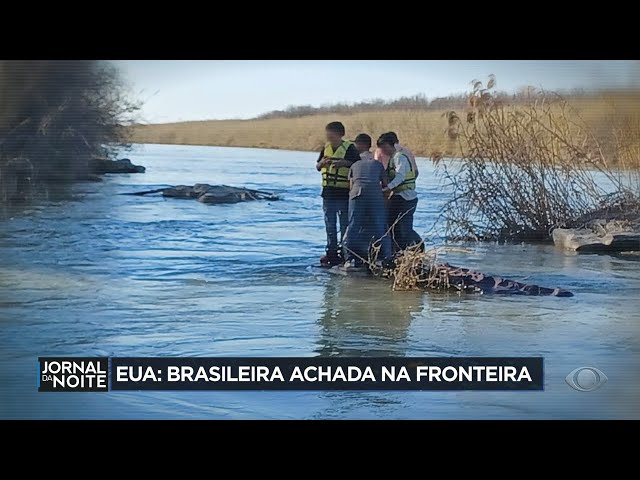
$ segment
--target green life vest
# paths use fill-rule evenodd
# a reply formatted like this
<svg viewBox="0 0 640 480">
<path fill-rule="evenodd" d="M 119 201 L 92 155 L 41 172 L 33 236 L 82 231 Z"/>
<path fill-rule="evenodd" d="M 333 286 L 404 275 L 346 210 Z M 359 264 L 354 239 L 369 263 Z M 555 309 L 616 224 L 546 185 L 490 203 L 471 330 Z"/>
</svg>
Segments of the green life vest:
<svg viewBox="0 0 640 480">
<path fill-rule="evenodd" d="M 349 167 L 341 167 L 337 168 L 333 165 L 323 167 L 321 170 L 322 178 L 322 186 L 327 187 L 325 186 L 344 188 L 350 188 L 348 176 L 349 172 Z M 324 157 L 328 157 L 337 160 L 344 159 L 348 149 L 352 143 L 348 141 L 343 141 L 341 145 L 334 150 L 330 143 L 326 143 L 324 150 Z"/>
<path fill-rule="evenodd" d="M 396 163 L 395 165 L 396 158 L 402 155 L 406 157 L 410 168 L 410 171 L 406 173 L 404 181 L 392 190 L 396 193 L 408 190 L 415 190 L 416 186 L 416 175 L 415 170 L 411 161 L 406 155 L 400 152 L 398 152 L 390 158 L 387 168 L 387 172 L 389 180 L 391 182 L 396 175 Z"/>
</svg>

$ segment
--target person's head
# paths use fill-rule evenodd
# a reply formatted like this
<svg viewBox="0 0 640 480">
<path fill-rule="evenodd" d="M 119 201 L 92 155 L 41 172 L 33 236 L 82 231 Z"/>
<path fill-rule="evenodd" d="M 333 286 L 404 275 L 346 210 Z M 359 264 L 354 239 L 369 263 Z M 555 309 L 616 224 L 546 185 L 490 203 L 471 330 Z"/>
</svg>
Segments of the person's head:
<svg viewBox="0 0 640 480">
<path fill-rule="evenodd" d="M 392 131 L 388 132 L 385 134 L 387 135 L 394 140 L 394 144 L 398 144 L 399 142 L 398 137 L 396 133 Z"/>
<path fill-rule="evenodd" d="M 377 147 L 381 150 L 383 154 L 390 156 L 394 154 L 396 150 L 395 149 L 396 140 L 393 135 L 388 134 L 390 133 L 385 133 L 380 136 L 377 141 Z"/>
<path fill-rule="evenodd" d="M 372 140 L 370 136 L 364 133 L 356 135 L 355 141 L 355 145 L 358 153 L 362 153 L 366 152 L 370 150 L 372 144 Z"/>
<path fill-rule="evenodd" d="M 340 122 L 332 122 L 326 125 L 325 130 L 326 138 L 327 142 L 331 143 L 335 147 L 339 146 L 345 134 L 345 129 L 344 125 Z"/>
</svg>

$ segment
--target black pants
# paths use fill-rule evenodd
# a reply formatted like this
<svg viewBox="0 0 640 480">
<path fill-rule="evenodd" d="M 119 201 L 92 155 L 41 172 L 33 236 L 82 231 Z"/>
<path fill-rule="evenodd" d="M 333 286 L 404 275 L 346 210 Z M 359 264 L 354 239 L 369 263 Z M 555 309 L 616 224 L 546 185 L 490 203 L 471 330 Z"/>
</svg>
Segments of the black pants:
<svg viewBox="0 0 640 480">
<path fill-rule="evenodd" d="M 390 198 L 388 207 L 389 211 L 388 222 L 389 226 L 396 224 L 391 231 L 392 241 L 394 251 L 398 251 L 403 250 L 409 246 L 419 243 L 422 239 L 413 229 L 413 221 L 414 213 L 417 207 L 418 199 L 408 201 L 397 194 L 395 194 Z"/>
</svg>

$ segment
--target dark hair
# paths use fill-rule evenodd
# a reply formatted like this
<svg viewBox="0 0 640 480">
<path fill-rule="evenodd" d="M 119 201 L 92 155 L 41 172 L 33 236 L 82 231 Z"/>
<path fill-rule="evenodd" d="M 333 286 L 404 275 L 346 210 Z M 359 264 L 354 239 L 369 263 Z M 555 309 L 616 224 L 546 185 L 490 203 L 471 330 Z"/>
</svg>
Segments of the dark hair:
<svg viewBox="0 0 640 480">
<path fill-rule="evenodd" d="M 378 138 L 377 142 L 377 146 L 380 147 L 385 144 L 387 144 L 391 146 L 395 146 L 396 140 L 392 135 L 388 133 L 384 133 Z"/>
<path fill-rule="evenodd" d="M 368 134 L 362 133 L 357 135 L 355 139 L 355 143 L 360 143 L 364 144 L 368 147 L 366 148 L 371 148 L 372 143 L 372 139 L 371 138 Z"/>
<path fill-rule="evenodd" d="M 394 144 L 397 143 L 399 143 L 399 141 L 398 137 L 396 133 L 392 131 L 390 131 L 385 134 L 389 136 L 393 139 L 394 139 Z"/>
<path fill-rule="evenodd" d="M 340 122 L 335 121 L 337 122 L 330 122 L 330 123 L 326 125 L 325 130 L 327 131 L 331 131 L 337 133 L 341 136 L 345 136 L 345 129 L 344 125 Z"/>
</svg>

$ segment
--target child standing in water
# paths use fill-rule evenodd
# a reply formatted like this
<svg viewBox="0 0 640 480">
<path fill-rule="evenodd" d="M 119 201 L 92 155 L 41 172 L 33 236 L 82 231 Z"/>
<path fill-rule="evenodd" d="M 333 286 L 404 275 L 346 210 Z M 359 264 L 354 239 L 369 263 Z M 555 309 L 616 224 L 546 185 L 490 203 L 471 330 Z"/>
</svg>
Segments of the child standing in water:
<svg viewBox="0 0 640 480">
<path fill-rule="evenodd" d="M 324 218 L 327 238 L 326 253 L 320 260 L 321 264 L 329 266 L 342 263 L 340 247 L 338 240 L 338 223 L 342 243 L 348 223 L 349 185 L 348 173 L 352 164 L 360 160 L 360 156 L 352 142 L 342 139 L 345 135 L 345 126 L 340 122 L 331 122 L 325 128 L 326 145 L 321 150 L 315 167 L 322 174 L 322 193 Z"/>
</svg>

